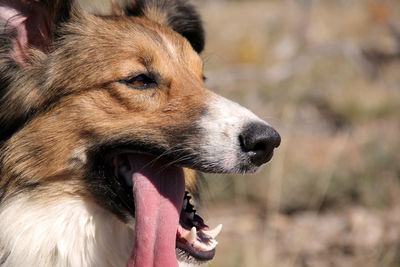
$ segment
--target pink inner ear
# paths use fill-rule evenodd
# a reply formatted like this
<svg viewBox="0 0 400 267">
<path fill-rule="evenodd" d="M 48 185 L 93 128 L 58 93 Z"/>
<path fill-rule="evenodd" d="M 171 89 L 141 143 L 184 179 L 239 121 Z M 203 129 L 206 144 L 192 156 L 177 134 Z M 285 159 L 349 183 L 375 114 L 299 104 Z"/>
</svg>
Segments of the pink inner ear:
<svg viewBox="0 0 400 267">
<path fill-rule="evenodd" d="M 22 66 L 26 66 L 26 49 L 29 47 L 37 48 L 43 51 L 48 51 L 50 42 L 49 13 L 40 2 L 27 1 L 27 4 L 22 4 L 20 0 L 10 2 L 10 1 L 4 3 L 4 1 L 0 0 L 0 16 L 2 27 L 14 27 L 17 31 L 17 35 L 15 40 L 13 40 L 13 50 L 11 56 Z"/>
</svg>

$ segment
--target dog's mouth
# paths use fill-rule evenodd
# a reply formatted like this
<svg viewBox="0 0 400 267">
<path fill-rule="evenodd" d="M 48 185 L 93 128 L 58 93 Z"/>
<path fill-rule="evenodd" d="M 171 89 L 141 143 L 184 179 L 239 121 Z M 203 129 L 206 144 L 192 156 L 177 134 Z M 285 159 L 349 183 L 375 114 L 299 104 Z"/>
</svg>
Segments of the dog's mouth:
<svg viewBox="0 0 400 267">
<path fill-rule="evenodd" d="M 113 158 L 114 173 L 118 181 L 119 187 L 116 191 L 126 207 L 135 218 L 135 244 L 128 266 L 178 266 L 177 260 L 192 263 L 203 263 L 214 258 L 217 242 L 215 238 L 221 230 L 222 224 L 213 229 L 208 227 L 197 213 L 190 201 L 191 197 L 185 189 L 185 182 L 182 168 L 147 155 L 137 154 L 121 154 Z"/>
</svg>

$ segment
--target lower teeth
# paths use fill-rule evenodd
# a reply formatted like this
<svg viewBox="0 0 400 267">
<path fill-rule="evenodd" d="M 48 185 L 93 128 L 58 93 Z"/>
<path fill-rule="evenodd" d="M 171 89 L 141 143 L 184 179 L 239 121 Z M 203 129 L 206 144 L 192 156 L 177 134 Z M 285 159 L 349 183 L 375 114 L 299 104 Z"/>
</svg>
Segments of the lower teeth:
<svg viewBox="0 0 400 267">
<path fill-rule="evenodd" d="M 222 229 L 223 224 L 219 224 L 218 226 L 213 229 L 209 230 L 201 230 L 202 232 L 213 239 L 214 239 L 218 236 Z"/>
<path fill-rule="evenodd" d="M 183 202 L 181 214 L 181 223 L 186 227 L 191 227 L 190 231 L 189 231 L 183 227 L 179 230 L 181 238 L 185 240 L 188 244 L 197 249 L 203 251 L 210 251 L 214 249 L 218 243 L 215 239 L 222 230 L 222 224 L 220 224 L 214 228 L 210 229 L 204 224 L 202 219 L 194 213 L 196 212 L 193 205 L 190 202 L 191 196 L 186 191 Z"/>
<path fill-rule="evenodd" d="M 190 245 L 197 249 L 204 251 L 209 251 L 215 248 L 218 243 L 215 239 L 216 236 L 221 232 L 222 228 L 222 224 L 219 225 L 213 229 L 209 230 L 201 230 L 197 231 L 196 227 L 192 227 L 190 231 L 186 231 L 186 233 L 182 235 L 182 238 Z M 198 234 L 198 232 L 200 234 L 200 238 Z"/>
</svg>

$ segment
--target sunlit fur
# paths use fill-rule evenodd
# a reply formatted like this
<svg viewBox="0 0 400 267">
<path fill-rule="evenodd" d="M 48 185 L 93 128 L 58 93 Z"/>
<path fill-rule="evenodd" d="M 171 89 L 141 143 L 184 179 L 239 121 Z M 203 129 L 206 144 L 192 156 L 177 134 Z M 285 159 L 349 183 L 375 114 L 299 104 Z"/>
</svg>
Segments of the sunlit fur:
<svg viewBox="0 0 400 267">
<path fill-rule="evenodd" d="M 170 163 L 184 165 L 189 188 L 193 191 L 196 187 L 193 169 L 212 172 L 234 172 L 253 171 L 257 168 L 244 170 L 237 167 L 240 147 L 237 135 L 247 123 L 261 120 L 246 109 L 226 100 L 207 89 L 203 81 L 203 63 L 195 49 L 202 50 L 202 40 L 195 41 L 182 37 L 166 19 L 171 17 L 155 6 L 141 17 L 115 16 L 97 16 L 75 11 L 57 33 L 51 50 L 45 53 L 36 49 L 26 50 L 26 66 L 21 67 L 9 57 L 15 35 L 11 29 L 0 34 L 0 53 L 2 89 L 0 96 L 0 168 L 0 265 L 4 267 L 27 266 L 69 266 L 80 267 L 125 266 L 132 250 L 134 218 L 117 203 L 118 199 L 106 181 L 113 178 L 107 173 L 111 157 L 123 150 L 143 152 L 165 157 Z M 157 77 L 157 88 L 137 90 L 122 82 L 142 73 L 151 73 Z M 160 16 L 160 20 L 150 20 L 155 16 Z"/>
</svg>

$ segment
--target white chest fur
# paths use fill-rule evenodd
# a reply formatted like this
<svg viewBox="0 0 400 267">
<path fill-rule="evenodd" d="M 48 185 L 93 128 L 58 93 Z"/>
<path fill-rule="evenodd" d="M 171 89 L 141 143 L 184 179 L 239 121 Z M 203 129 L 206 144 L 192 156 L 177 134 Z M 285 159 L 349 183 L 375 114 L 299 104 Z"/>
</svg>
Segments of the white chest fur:
<svg viewBox="0 0 400 267">
<path fill-rule="evenodd" d="M 107 211 L 100 208 L 96 205 L 73 197 L 47 202 L 45 200 L 33 201 L 26 198 L 20 198 L 2 206 L 0 210 L 0 266 L 5 267 L 27 266 L 56 267 L 88 267 L 92 266 L 101 267 L 125 267 L 132 250 L 133 242 L 133 232 L 132 228 L 123 223 Z"/>
<path fill-rule="evenodd" d="M 0 267 L 14 267 L 18 266 L 25 267 L 31 266 L 50 267 L 125 267 L 133 248 L 134 240 L 133 225 L 124 224 L 109 212 L 92 203 L 71 196 L 59 198 L 55 201 L 48 201 L 44 199 L 34 200 L 24 197 L 13 200 L 0 207 Z M 180 262 L 179 267 L 189 267 L 194 265 L 188 263 Z"/>
</svg>

